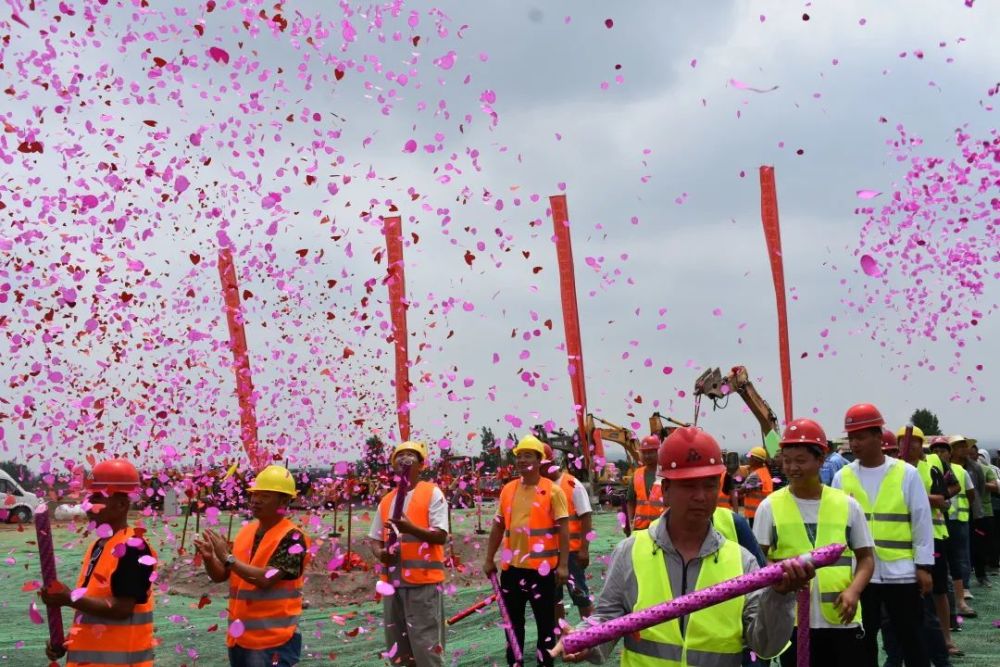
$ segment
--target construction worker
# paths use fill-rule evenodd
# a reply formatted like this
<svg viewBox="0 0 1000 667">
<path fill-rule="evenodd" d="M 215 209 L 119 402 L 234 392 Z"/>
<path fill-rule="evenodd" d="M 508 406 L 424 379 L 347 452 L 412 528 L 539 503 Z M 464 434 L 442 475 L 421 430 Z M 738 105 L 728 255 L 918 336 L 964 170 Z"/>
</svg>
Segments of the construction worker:
<svg viewBox="0 0 1000 667">
<path fill-rule="evenodd" d="M 896 435 L 891 430 L 886 427 L 882 427 L 882 451 L 885 456 L 897 459 L 899 458 L 900 450 Z"/>
<path fill-rule="evenodd" d="M 902 461 L 885 457 L 882 448 L 884 418 L 873 404 L 856 404 L 845 413 L 845 429 L 855 460 L 836 474 L 832 487 L 842 490 L 859 502 L 866 513 L 875 548 L 875 571 L 861 597 L 863 626 L 868 653 L 867 664 L 876 665 L 878 658 L 877 634 L 880 627 L 883 606 L 903 652 L 907 667 L 929 667 L 930 663 L 921 635 L 924 608 L 920 598 L 932 591 L 933 547 L 933 526 L 929 501 L 922 481 L 916 469 Z"/>
<path fill-rule="evenodd" d="M 628 524 L 633 531 L 647 528 L 651 521 L 659 517 L 664 509 L 661 487 L 657 482 L 657 455 L 660 445 L 660 438 L 653 434 L 643 439 L 640 445 L 640 454 L 643 464 L 633 472 L 632 483 L 628 489 L 626 498 L 627 502 Z"/>
<path fill-rule="evenodd" d="M 753 556 L 734 541 L 726 539 L 712 525 L 723 462 L 721 450 L 714 437 L 696 427 L 682 427 L 668 435 L 658 454 L 662 493 L 670 508 L 646 530 L 635 532 L 616 546 L 594 614 L 585 620 L 589 624 L 600 623 L 757 570 L 760 566 Z M 721 667 L 740 667 L 745 643 L 760 656 L 775 656 L 785 647 L 794 624 L 795 591 L 807 585 L 814 574 L 814 566 L 790 560 L 784 563 L 785 575 L 780 583 L 624 637 L 621 665 L 641 667 L 659 665 L 711 665 Z M 601 664 L 610 655 L 616 642 L 610 642 L 584 652 L 564 656 L 565 662 L 589 661 Z M 563 651 L 560 643 L 555 652 Z"/>
<path fill-rule="evenodd" d="M 970 618 L 979 616 L 966 601 L 973 598 L 969 586 L 971 572 L 970 543 L 971 508 L 977 501 L 972 477 L 965 468 L 968 458 L 968 442 L 964 436 L 954 435 L 947 439 L 950 450 L 950 468 L 955 477 L 960 489 L 952 502 L 946 522 L 950 538 L 949 543 L 949 563 L 956 603 L 955 614 Z"/>
<path fill-rule="evenodd" d="M 565 469 L 555 464 L 553 448 L 545 442 L 545 458 L 542 462 L 541 471 L 543 476 L 559 485 L 567 500 L 569 543 L 567 587 L 572 601 L 583 619 L 593 613 L 593 607 L 586 581 L 586 569 L 590 562 L 589 545 L 592 528 L 592 510 L 589 495 L 584 485 Z M 563 603 L 563 590 L 560 586 L 556 594 L 556 618 L 557 622 L 565 617 L 565 609 Z"/>
<path fill-rule="evenodd" d="M 423 442 L 407 441 L 396 446 L 390 460 L 396 475 L 402 475 L 404 466 L 409 466 L 408 487 L 403 503 L 403 516 L 396 520 L 391 518 L 398 490 L 392 489 L 380 501 L 368 535 L 376 560 L 388 570 L 380 575 L 382 581 L 391 582 L 392 592 L 383 588 L 383 619 L 386 646 L 391 664 L 421 667 L 439 667 L 443 665 L 445 641 L 444 606 L 441 584 L 445 581 L 445 545 L 448 534 L 448 504 L 444 493 L 435 483 L 418 480 L 427 458 L 427 448 Z M 390 530 L 397 532 L 398 542 L 392 553 L 385 549 Z"/>
<path fill-rule="evenodd" d="M 749 472 L 741 487 L 741 495 L 744 499 L 745 515 L 752 527 L 757 508 L 763 500 L 773 492 L 774 488 L 773 478 L 768 467 L 768 453 L 763 447 L 753 447 L 748 454 Z"/>
<path fill-rule="evenodd" d="M 64 646 L 46 645 L 46 655 L 51 662 L 67 656 L 67 667 L 152 667 L 154 658 L 153 612 L 154 600 L 151 584 L 157 556 L 143 536 L 144 529 L 128 527 L 128 514 L 133 500 L 138 498 L 141 486 L 140 477 L 135 467 L 125 459 L 115 458 L 98 462 L 84 485 L 89 495 L 83 505 L 89 520 L 89 527 L 100 537 L 85 551 L 75 589 L 85 589 L 82 596 L 71 595 L 71 589 L 58 580 L 37 593 L 46 606 L 69 607 L 76 611 Z"/>
<path fill-rule="evenodd" d="M 300 661 L 302 638 L 297 628 L 302 609 L 302 589 L 309 556 L 309 540 L 304 531 L 287 517 L 290 503 L 297 493 L 294 479 L 287 469 L 278 465 L 269 465 L 258 473 L 248 491 L 254 520 L 245 524 L 237 534 L 231 549 L 225 537 L 210 529 L 205 530 L 195 543 L 209 577 L 216 582 L 229 580 L 228 629 L 226 637 L 230 667 L 252 667 L 263 664 L 281 667 L 291 667 Z"/>
<path fill-rule="evenodd" d="M 519 645 L 524 648 L 525 626 L 525 605 L 530 602 L 537 630 L 536 653 L 538 664 L 548 666 L 554 664 L 549 651 L 556 643 L 555 605 L 557 588 L 567 583 L 569 545 L 568 506 L 565 494 L 559 486 L 540 474 L 541 463 L 545 455 L 544 445 L 536 436 L 528 435 L 520 440 L 514 450 L 516 466 L 520 476 L 505 485 L 501 492 L 496 516 L 489 536 L 483 571 L 488 577 L 498 572 L 494 557 L 503 543 L 502 571 L 500 577 L 501 593 Z M 515 663 L 513 649 L 508 644 L 506 657 L 509 666 Z"/>
<path fill-rule="evenodd" d="M 952 642 L 949 618 L 947 545 L 948 533 L 945 518 L 945 512 L 949 505 L 947 499 L 948 491 L 941 459 L 935 453 L 925 454 L 923 447 L 925 440 L 924 431 L 914 426 L 911 431 L 910 442 L 906 442 L 907 427 L 901 427 L 895 435 L 890 434 L 896 442 L 902 459 L 916 468 L 927 492 L 932 514 L 934 542 L 934 565 L 932 571 L 932 594 L 923 598 L 924 608 L 924 630 L 922 634 L 931 662 L 937 667 L 950 666 L 950 658 L 964 655 Z M 903 663 L 902 650 L 891 628 L 883 625 L 884 646 L 888 656 L 883 667 L 900 667 Z"/>
<path fill-rule="evenodd" d="M 865 665 L 867 650 L 861 626 L 860 598 L 874 571 L 873 543 L 864 511 L 856 500 L 841 491 L 821 484 L 820 470 L 828 448 L 826 435 L 818 423 L 807 418 L 790 421 L 780 440 L 783 464 L 782 473 L 790 485 L 766 497 L 757 510 L 754 533 L 761 547 L 772 561 L 796 557 L 819 547 L 840 542 L 848 547 L 838 563 L 820 570 L 812 585 L 809 624 L 810 666 Z M 796 666 L 796 636 L 793 632 L 792 647 L 781 655 L 782 667 Z M 852 568 L 852 554 L 857 563 Z"/>
</svg>

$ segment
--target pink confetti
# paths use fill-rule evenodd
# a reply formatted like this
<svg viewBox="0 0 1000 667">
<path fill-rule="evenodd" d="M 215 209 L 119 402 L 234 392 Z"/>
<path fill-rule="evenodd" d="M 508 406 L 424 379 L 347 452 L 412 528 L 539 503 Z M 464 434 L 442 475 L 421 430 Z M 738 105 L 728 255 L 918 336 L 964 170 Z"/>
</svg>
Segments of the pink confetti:
<svg viewBox="0 0 1000 667">
<path fill-rule="evenodd" d="M 244 634 L 245 630 L 245 625 L 240 619 L 236 619 L 229 625 L 228 632 L 229 635 L 235 638 L 239 638 Z"/>
<path fill-rule="evenodd" d="M 860 258 L 860 265 L 865 274 L 874 277 L 881 277 L 883 273 L 876 260 L 871 256 L 866 254 Z"/>
<path fill-rule="evenodd" d="M 220 47 L 209 47 L 208 54 L 213 60 L 218 63 L 228 64 L 230 56 L 228 52 Z"/>
<path fill-rule="evenodd" d="M 34 601 L 29 604 L 28 615 L 32 623 L 37 624 L 43 624 L 44 620 L 37 607 Z"/>
<path fill-rule="evenodd" d="M 395 589 L 393 585 L 386 581 L 379 580 L 376 584 L 376 592 L 381 595 L 385 597 L 391 596 L 395 593 Z"/>
</svg>

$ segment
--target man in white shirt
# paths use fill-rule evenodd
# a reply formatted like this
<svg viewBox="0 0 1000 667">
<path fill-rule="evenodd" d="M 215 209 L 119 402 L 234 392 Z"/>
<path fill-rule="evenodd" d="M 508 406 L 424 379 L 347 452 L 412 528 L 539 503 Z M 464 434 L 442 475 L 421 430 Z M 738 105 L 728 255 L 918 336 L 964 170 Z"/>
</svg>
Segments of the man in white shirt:
<svg viewBox="0 0 1000 667">
<path fill-rule="evenodd" d="M 927 493 L 917 470 L 905 462 L 886 457 L 882 450 L 882 429 L 886 421 L 873 404 L 858 404 L 849 409 L 845 417 L 845 428 L 855 461 L 837 472 L 832 487 L 842 489 L 857 500 L 866 513 L 875 546 L 875 569 L 870 583 L 861 596 L 862 620 L 869 649 L 870 666 L 876 667 L 878 663 L 877 634 L 881 624 L 881 612 L 884 607 L 903 652 L 907 667 L 929 667 L 930 661 L 920 635 L 924 608 L 921 597 L 931 593 L 934 558 L 932 514 Z"/>
</svg>

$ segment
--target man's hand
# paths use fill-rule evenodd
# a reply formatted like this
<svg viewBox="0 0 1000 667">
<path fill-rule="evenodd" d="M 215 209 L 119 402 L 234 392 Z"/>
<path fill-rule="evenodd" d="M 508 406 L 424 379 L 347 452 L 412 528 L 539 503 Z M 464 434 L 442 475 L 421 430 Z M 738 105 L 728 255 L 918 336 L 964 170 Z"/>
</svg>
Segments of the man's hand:
<svg viewBox="0 0 1000 667">
<path fill-rule="evenodd" d="M 576 663 L 581 662 L 589 658 L 593 650 L 591 649 L 572 654 L 564 654 L 563 640 L 559 639 L 557 643 L 553 648 L 548 651 L 552 658 L 556 658 L 561 656 L 563 662 L 572 663 Z M 573 631 L 573 627 L 563 620 L 559 620 L 560 636 L 564 637 Z"/>
<path fill-rule="evenodd" d="M 562 586 L 566 584 L 568 580 L 569 576 L 568 569 L 568 565 L 564 563 L 557 566 L 556 573 L 556 586 Z"/>
<path fill-rule="evenodd" d="M 211 545 L 215 556 L 220 562 L 224 562 L 229 554 L 229 545 L 225 538 L 215 531 L 207 528 L 202 534 L 203 540 Z"/>
<path fill-rule="evenodd" d="M 589 550 L 587 545 L 582 546 L 577 555 L 577 562 L 582 569 L 588 568 L 590 561 Z"/>
<path fill-rule="evenodd" d="M 809 581 L 815 576 L 815 568 L 811 562 L 802 562 L 797 559 L 789 559 L 781 562 L 782 568 L 784 572 L 782 580 L 771 587 L 778 593 L 785 594 L 796 591 L 804 587 L 809 585 Z"/>
<path fill-rule="evenodd" d="M 398 519 L 388 519 L 388 524 L 397 530 L 397 532 L 413 535 L 417 528 L 409 519 L 404 516 Z"/>
<path fill-rule="evenodd" d="M 193 541 L 199 555 L 200 554 L 204 561 L 208 561 L 215 560 L 215 551 L 213 545 L 206 540 L 195 537 Z"/>
<path fill-rule="evenodd" d="M 493 557 L 485 561 L 482 568 L 485 575 L 489 577 L 497 572 L 497 567 L 495 563 Z"/>
<path fill-rule="evenodd" d="M 47 587 L 43 587 L 38 591 L 38 595 L 45 606 L 54 606 L 59 607 L 66 606 L 70 606 L 72 602 L 69 588 L 64 584 L 57 580 Z"/>
<path fill-rule="evenodd" d="M 916 571 L 918 589 L 921 596 L 926 596 L 932 592 L 932 586 L 933 586 L 931 573 L 923 569 L 918 568 Z"/>
<path fill-rule="evenodd" d="M 65 646 L 53 647 L 50 641 L 46 642 L 45 654 L 50 661 L 56 661 L 62 658 L 67 652 Z"/>
<path fill-rule="evenodd" d="M 849 588 L 839 594 L 834 604 L 835 608 L 837 609 L 842 623 L 847 624 L 853 621 L 858 608 L 859 598 L 859 594 Z"/>
</svg>

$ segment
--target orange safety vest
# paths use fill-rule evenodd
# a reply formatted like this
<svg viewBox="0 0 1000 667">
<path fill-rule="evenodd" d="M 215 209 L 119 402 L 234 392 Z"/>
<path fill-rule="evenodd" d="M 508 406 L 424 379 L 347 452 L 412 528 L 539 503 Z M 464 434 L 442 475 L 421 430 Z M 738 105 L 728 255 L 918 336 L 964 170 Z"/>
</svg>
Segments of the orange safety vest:
<svg viewBox="0 0 1000 667">
<path fill-rule="evenodd" d="M 717 503 L 717 508 L 728 509 L 726 510 L 732 509 L 731 496 L 725 492 L 725 481 L 727 473 L 723 472 L 720 477 L 720 488 Z"/>
<path fill-rule="evenodd" d="M 577 514 L 573 497 L 573 491 L 575 487 L 579 482 L 574 476 L 569 473 L 564 471 L 559 480 L 559 485 L 566 497 L 569 517 L 568 528 L 570 540 L 569 551 L 574 552 L 579 552 L 582 547 L 583 538 L 582 525 L 580 518 Z"/>
<path fill-rule="evenodd" d="M 505 528 L 503 545 L 509 551 L 509 538 L 512 531 L 528 532 L 530 554 L 517 554 L 519 565 L 537 570 L 546 562 L 551 570 L 557 566 L 560 549 L 558 523 L 552 518 L 551 494 L 555 484 L 550 480 L 541 476 L 536 485 L 536 499 L 532 502 L 528 526 L 512 526 L 511 522 L 512 518 L 513 500 L 517 489 L 521 482 L 520 478 L 511 481 L 503 487 L 499 500 L 499 506 L 505 522 Z M 509 563 L 502 563 L 503 570 L 509 569 Z"/>
<path fill-rule="evenodd" d="M 400 534 L 400 557 L 401 577 L 405 582 L 413 584 L 436 584 L 445 580 L 444 545 L 425 543 L 415 536 L 407 534 Z M 420 481 L 414 488 L 405 507 L 404 514 L 412 523 L 425 530 L 430 529 L 429 512 L 431 502 L 436 485 L 430 482 Z M 388 523 L 397 492 L 394 488 L 380 500 L 379 510 L 383 525 L 382 541 L 386 543 L 390 529 Z M 381 574 L 381 580 L 387 581 L 385 574 Z"/>
<path fill-rule="evenodd" d="M 153 667 L 154 652 L 153 621 L 154 598 L 151 586 L 147 602 L 136 604 L 131 615 L 125 619 L 109 619 L 77 612 L 67 640 L 67 667 L 109 667 L 126 665 L 130 667 Z M 113 597 L 111 579 L 129 540 L 137 536 L 133 528 L 118 531 L 107 540 L 87 583 L 85 596 L 109 599 Z M 76 587 L 82 588 L 96 542 L 85 553 Z M 152 557 L 157 557 L 149 546 Z"/>
<path fill-rule="evenodd" d="M 773 492 L 773 481 L 769 470 L 765 465 L 751 472 L 757 475 L 762 484 L 760 488 L 748 491 L 744 494 L 745 502 L 746 515 L 749 520 L 754 518 L 758 507 L 763 500 L 765 498 Z"/>
<path fill-rule="evenodd" d="M 265 533 L 256 551 L 251 555 L 254 539 L 259 523 L 255 520 L 243 526 L 235 538 L 232 553 L 237 559 L 259 568 L 265 568 L 280 543 L 290 532 L 297 531 L 301 536 L 301 543 L 305 553 L 302 576 L 294 580 L 281 580 L 268 589 L 261 589 L 244 579 L 234 572 L 230 572 L 230 586 L 228 616 L 230 625 L 237 620 L 241 621 L 244 631 L 238 638 L 227 632 L 226 641 L 229 648 L 237 645 L 248 649 L 259 650 L 280 647 L 294 636 L 302 609 L 302 590 L 308 558 L 309 539 L 302 530 L 290 520 L 283 519 Z"/>
<path fill-rule="evenodd" d="M 660 484 L 655 484 L 649 493 L 645 487 L 645 472 L 646 466 L 641 466 L 633 473 L 633 485 L 636 496 L 636 504 L 632 530 L 646 529 L 652 521 L 658 518 L 665 511 L 665 505 L 662 496 L 662 490 Z"/>
</svg>

